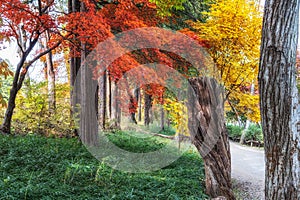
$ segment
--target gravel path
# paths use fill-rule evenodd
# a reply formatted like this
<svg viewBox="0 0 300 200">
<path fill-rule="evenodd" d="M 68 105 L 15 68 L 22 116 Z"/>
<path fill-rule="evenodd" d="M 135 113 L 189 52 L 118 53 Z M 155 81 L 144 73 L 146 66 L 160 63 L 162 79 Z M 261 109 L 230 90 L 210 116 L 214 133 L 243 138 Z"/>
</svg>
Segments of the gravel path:
<svg viewBox="0 0 300 200">
<path fill-rule="evenodd" d="M 240 193 L 240 199 L 247 200 L 264 200 L 264 172 L 265 168 L 264 159 L 264 151 L 261 149 L 244 146 L 240 145 L 241 144 L 231 142 L 230 144 L 232 161 L 232 173 L 233 185 Z"/>
</svg>

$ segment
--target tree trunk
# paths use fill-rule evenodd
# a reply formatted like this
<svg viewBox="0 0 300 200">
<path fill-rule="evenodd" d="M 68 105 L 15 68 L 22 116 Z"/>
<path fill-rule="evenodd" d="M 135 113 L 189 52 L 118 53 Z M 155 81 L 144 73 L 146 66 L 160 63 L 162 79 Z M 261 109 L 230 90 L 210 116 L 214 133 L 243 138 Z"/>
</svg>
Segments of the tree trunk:
<svg viewBox="0 0 300 200">
<path fill-rule="evenodd" d="M 110 75 L 108 70 L 107 76 L 108 86 L 108 108 L 109 116 L 108 116 L 110 120 L 112 117 L 112 95 L 111 80 Z"/>
<path fill-rule="evenodd" d="M 223 105 L 223 101 L 220 94 L 221 94 L 218 89 L 218 84 L 214 79 L 200 78 L 194 78 L 189 80 L 190 84 L 192 87 L 189 97 L 188 109 L 189 117 L 189 129 L 192 141 L 198 150 L 204 161 L 206 180 L 206 193 L 214 198 L 219 196 L 223 196 L 230 200 L 235 199 L 232 191 L 231 178 L 231 160 L 228 136 L 225 124 Z"/>
<path fill-rule="evenodd" d="M 130 97 L 130 102 L 132 106 L 132 111 L 134 110 L 135 112 L 131 112 L 131 121 L 135 123 L 136 124 L 137 124 L 136 115 L 137 111 L 137 107 L 139 103 L 140 92 L 140 88 L 136 88 L 135 90 L 134 88 L 134 97 Z"/>
<path fill-rule="evenodd" d="M 79 107 L 80 101 L 80 79 L 76 79 L 77 75 L 78 75 L 81 64 L 81 58 L 79 57 L 75 57 L 75 55 L 76 47 L 71 46 L 70 49 L 70 89 L 71 87 L 70 94 L 70 103 L 71 107 L 70 114 L 71 116 L 70 127 L 74 127 L 74 132 L 75 136 L 78 136 L 78 131 L 76 127 L 75 129 L 75 122 L 72 120 L 75 118 L 74 114 L 79 112 L 78 105 Z M 80 12 L 80 0 L 68 0 L 68 7 L 69 13 L 76 12 Z M 75 84 L 75 79 L 78 83 Z M 76 39 L 76 36 L 73 37 Z"/>
<path fill-rule="evenodd" d="M 17 93 L 17 89 L 14 87 L 12 87 L 10 91 L 10 94 L 7 107 L 4 118 L 3 122 L 0 128 L 0 132 L 4 133 L 5 134 L 10 134 L 11 124 L 12 117 L 13 115 L 13 111 L 15 107 L 15 101 Z"/>
<path fill-rule="evenodd" d="M 107 89 L 106 85 L 107 83 L 107 78 L 106 71 L 104 71 L 102 76 L 100 76 L 99 81 L 99 114 L 98 112 L 99 119 L 98 119 L 100 126 L 100 127 L 103 131 L 105 129 L 106 119 L 106 99 L 107 93 L 106 95 Z"/>
<path fill-rule="evenodd" d="M 135 113 L 136 109 L 136 101 L 134 97 L 130 94 L 129 93 L 130 97 L 129 107 L 130 117 L 130 121 L 135 124 L 137 124 Z"/>
<path fill-rule="evenodd" d="M 48 97 L 49 111 L 52 115 L 55 111 L 56 107 L 56 99 L 55 82 L 55 74 L 54 69 L 52 56 L 52 52 L 51 51 L 47 54 L 46 55 L 47 75 L 48 87 Z M 46 34 L 46 47 L 48 42 L 50 38 L 50 36 L 49 31 L 47 31 Z"/>
<path fill-rule="evenodd" d="M 244 130 L 243 129 L 242 134 L 239 142 L 240 144 L 244 144 L 245 143 L 245 139 L 247 130 L 250 126 L 251 123 L 249 119 L 247 119 L 246 122 Z M 251 85 L 251 92 L 250 90 L 251 95 L 254 95 L 255 91 L 255 86 L 253 82 Z"/>
<path fill-rule="evenodd" d="M 261 111 L 262 126 L 264 135 L 264 141 L 266 168 L 265 183 L 265 199 L 300 199 L 300 124 L 299 120 L 300 112 L 298 96 L 298 92 L 296 86 L 296 52 L 298 39 L 299 7 L 299 0 L 279 1 L 281 0 L 266 0 L 264 13 L 261 52 L 259 74 L 260 107 Z"/>
<path fill-rule="evenodd" d="M 160 127 L 163 132 L 165 129 L 165 114 L 163 106 L 163 104 L 160 109 L 161 114 Z"/>
<path fill-rule="evenodd" d="M 112 87 L 112 116 L 113 128 L 115 128 L 120 129 L 121 115 L 120 105 L 119 98 L 119 90 L 116 83 L 113 82 Z"/>
<path fill-rule="evenodd" d="M 8 101 L 8 106 L 6 110 L 3 122 L 1 126 L 0 127 L 0 133 L 8 134 L 12 133 L 10 132 L 11 126 L 11 122 L 15 106 L 15 102 L 17 95 L 18 91 L 20 90 L 22 86 L 29 67 L 32 64 L 28 64 L 25 69 L 24 67 L 23 69 L 26 60 L 29 54 L 32 50 L 36 44 L 38 40 L 38 38 L 36 38 L 36 39 L 30 42 L 28 47 L 25 52 L 26 53 L 23 53 L 19 62 L 17 66 L 16 71 L 14 75 L 14 78 L 12 86 L 10 91 L 10 95 Z"/>
<path fill-rule="evenodd" d="M 80 86 L 81 84 L 80 91 L 80 137 L 83 142 L 90 147 L 92 146 L 96 146 L 99 144 L 98 137 L 98 133 L 97 110 L 97 98 L 95 88 L 97 88 L 97 81 L 93 79 L 93 73 L 91 68 L 85 64 L 81 65 L 80 72 L 81 77 Z M 81 59 L 85 59 L 87 52 L 83 50 L 81 55 Z M 84 44 L 82 49 L 85 49 Z M 84 60 L 81 61 L 84 63 Z"/>
<path fill-rule="evenodd" d="M 139 92 L 139 96 L 138 99 L 139 97 L 138 102 L 138 121 L 141 122 L 142 120 L 142 99 L 141 90 L 142 89 L 138 88 Z"/>
<path fill-rule="evenodd" d="M 152 96 L 148 94 L 146 93 L 148 92 L 144 92 L 144 105 L 145 103 L 144 107 L 145 105 L 144 112 L 144 124 L 145 126 L 149 126 L 150 122 L 150 112 L 152 105 Z"/>
<path fill-rule="evenodd" d="M 89 53 L 89 51 L 86 46 L 89 45 L 81 43 L 81 64 L 80 71 L 81 75 L 80 79 L 80 137 L 83 142 L 90 147 L 98 146 L 99 144 L 97 113 L 97 98 L 96 89 L 98 85 L 98 81 L 93 79 L 93 69 L 87 64 L 90 62 L 84 62 Z M 80 12 L 86 12 L 86 8 L 83 1 L 81 3 Z"/>
</svg>

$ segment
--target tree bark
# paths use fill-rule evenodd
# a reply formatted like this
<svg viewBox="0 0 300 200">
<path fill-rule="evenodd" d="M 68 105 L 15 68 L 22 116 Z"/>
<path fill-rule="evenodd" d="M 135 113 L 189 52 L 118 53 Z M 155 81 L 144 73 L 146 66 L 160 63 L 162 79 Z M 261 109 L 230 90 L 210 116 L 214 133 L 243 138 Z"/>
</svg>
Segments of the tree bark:
<svg viewBox="0 0 300 200">
<path fill-rule="evenodd" d="M 151 120 L 150 119 L 150 113 L 152 105 L 152 96 L 148 94 L 146 93 L 148 92 L 144 92 L 144 108 L 145 106 L 144 111 L 144 124 L 145 126 L 149 126 Z"/>
<path fill-rule="evenodd" d="M 136 89 L 139 90 L 138 103 L 138 121 L 141 122 L 142 120 L 142 101 L 141 88 Z"/>
<path fill-rule="evenodd" d="M 107 78 L 106 71 L 104 71 L 102 76 L 100 76 L 99 81 L 99 114 L 98 112 L 100 128 L 103 130 L 105 129 L 106 119 L 106 110 L 107 112 L 106 105 L 107 87 L 106 88 L 107 82 Z"/>
<path fill-rule="evenodd" d="M 265 186 L 265 199 L 300 199 L 300 125 L 299 118 L 300 114 L 299 107 L 298 92 L 296 86 L 296 52 L 298 39 L 299 7 L 299 0 L 279 1 L 281 0 L 266 0 L 265 5 L 263 24 L 259 77 L 260 104 L 262 125 L 264 136 L 265 159 L 266 163 Z"/>
<path fill-rule="evenodd" d="M 112 90 L 111 86 L 112 82 L 111 84 L 111 79 L 109 71 L 108 71 L 107 75 L 108 87 L 108 108 L 109 116 L 108 116 L 110 120 L 112 117 Z"/>
<path fill-rule="evenodd" d="M 89 62 L 85 60 L 90 52 L 87 48 L 87 44 L 81 43 L 81 57 L 80 76 L 81 74 L 80 81 L 80 137 L 83 142 L 90 147 L 94 147 L 99 145 L 98 127 L 97 112 L 97 95 L 95 90 L 98 85 L 98 81 L 93 79 L 93 70 L 89 64 Z M 80 12 L 86 12 L 86 8 L 84 2 L 81 1 Z"/>
<path fill-rule="evenodd" d="M 119 129 L 122 127 L 120 126 L 121 120 L 121 115 L 119 94 L 119 90 L 117 84 L 114 82 L 113 81 L 112 88 L 112 116 L 113 128 Z"/>
<path fill-rule="evenodd" d="M 71 86 L 70 95 L 70 101 L 71 109 L 70 111 L 71 119 L 75 118 L 74 114 L 79 112 L 78 105 L 79 107 L 80 101 L 80 83 L 76 84 L 75 85 L 75 80 L 79 82 L 80 82 L 80 78 L 76 80 L 77 75 L 78 75 L 81 64 L 81 60 L 80 56 L 75 56 L 75 51 L 79 49 L 80 48 L 76 49 L 76 47 L 71 46 L 70 49 L 70 88 Z M 69 13 L 76 12 L 80 12 L 80 0 L 68 0 L 68 7 Z M 75 136 L 78 136 L 78 130 L 75 126 L 75 123 L 72 119 L 71 122 L 70 127 L 74 127 L 74 132 Z M 76 39 L 76 36 L 74 36 L 74 39 Z"/>
<path fill-rule="evenodd" d="M 206 187 L 206 193 L 213 198 L 220 196 L 223 196 L 230 200 L 235 199 L 232 191 L 231 178 L 231 160 L 228 136 L 225 124 L 223 105 L 223 101 L 218 89 L 218 84 L 215 80 L 206 78 L 194 78 L 189 80 L 190 84 L 192 88 L 189 94 L 188 112 L 189 116 L 189 129 L 192 141 L 198 150 L 204 161 L 206 180 L 205 179 Z"/>
</svg>

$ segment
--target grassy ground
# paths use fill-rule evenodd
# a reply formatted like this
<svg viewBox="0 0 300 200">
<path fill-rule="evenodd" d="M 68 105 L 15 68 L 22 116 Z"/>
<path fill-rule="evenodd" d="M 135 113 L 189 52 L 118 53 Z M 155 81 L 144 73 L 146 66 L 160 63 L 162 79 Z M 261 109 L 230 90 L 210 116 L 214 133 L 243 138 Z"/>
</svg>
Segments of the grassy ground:
<svg viewBox="0 0 300 200">
<path fill-rule="evenodd" d="M 140 174 L 132 174 L 114 170 L 108 166 L 92 157 L 82 144 L 75 139 L 64 139 L 46 138 L 38 136 L 6 136 L 0 135 L 0 199 L 104 199 L 161 199 L 165 200 L 170 199 L 205 199 L 208 197 L 203 193 L 204 187 L 203 183 L 204 175 L 204 171 L 202 162 L 198 155 L 198 153 L 192 150 L 187 152 L 179 159 L 171 165 L 155 172 Z M 137 152 L 151 151 L 163 145 L 165 141 L 159 138 L 155 139 L 149 139 L 131 138 L 127 133 L 120 133 L 110 134 L 110 139 L 119 146 L 125 149 Z"/>
</svg>

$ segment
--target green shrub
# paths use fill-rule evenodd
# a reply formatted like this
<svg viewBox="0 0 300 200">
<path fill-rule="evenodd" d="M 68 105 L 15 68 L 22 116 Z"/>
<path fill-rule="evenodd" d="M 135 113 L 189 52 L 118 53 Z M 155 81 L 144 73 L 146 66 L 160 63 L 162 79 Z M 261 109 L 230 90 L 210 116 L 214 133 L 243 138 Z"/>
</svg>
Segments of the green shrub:
<svg viewBox="0 0 300 200">
<path fill-rule="evenodd" d="M 260 127 L 256 125 L 250 125 L 248 129 L 247 128 L 245 138 L 246 142 L 248 140 L 252 140 L 256 141 L 263 142 L 263 135 L 261 127 Z"/>
<path fill-rule="evenodd" d="M 235 141 L 239 140 L 242 134 L 243 128 L 239 126 L 233 125 L 227 125 L 227 127 L 229 138 Z"/>
<path fill-rule="evenodd" d="M 56 135 L 57 136 L 66 136 L 71 134 L 70 121 L 71 123 L 70 112 L 70 107 L 69 88 L 68 84 L 56 84 L 56 109 L 54 113 L 49 112 L 48 101 L 47 86 L 47 82 L 36 83 L 32 83 L 25 85 L 19 93 L 16 100 L 16 106 L 13 117 L 12 124 L 13 132 L 19 134 L 26 134 L 31 133 L 40 134 L 48 136 Z"/>
</svg>

